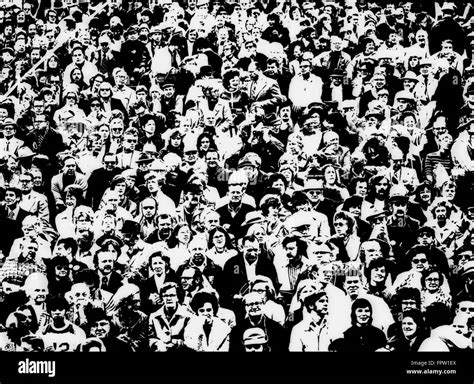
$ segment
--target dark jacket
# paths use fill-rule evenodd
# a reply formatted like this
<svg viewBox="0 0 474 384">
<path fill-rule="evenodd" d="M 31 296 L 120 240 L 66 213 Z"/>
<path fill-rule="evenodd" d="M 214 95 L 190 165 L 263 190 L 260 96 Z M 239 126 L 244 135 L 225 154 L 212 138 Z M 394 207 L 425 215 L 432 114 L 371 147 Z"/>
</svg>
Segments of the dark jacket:
<svg viewBox="0 0 474 384">
<path fill-rule="evenodd" d="M 382 330 L 371 325 L 364 327 L 359 327 L 355 325 L 345 331 L 343 341 L 339 347 L 338 351 L 349 352 L 373 352 L 380 348 L 384 347 L 386 344 L 386 337 Z"/>
<path fill-rule="evenodd" d="M 121 172 L 120 169 L 115 169 L 112 171 L 108 171 L 103 168 L 98 169 L 93 171 L 88 181 L 88 186 L 86 194 L 86 200 L 89 205 L 95 210 L 97 210 L 104 192 L 109 186 L 110 182 L 117 174 Z"/>
</svg>

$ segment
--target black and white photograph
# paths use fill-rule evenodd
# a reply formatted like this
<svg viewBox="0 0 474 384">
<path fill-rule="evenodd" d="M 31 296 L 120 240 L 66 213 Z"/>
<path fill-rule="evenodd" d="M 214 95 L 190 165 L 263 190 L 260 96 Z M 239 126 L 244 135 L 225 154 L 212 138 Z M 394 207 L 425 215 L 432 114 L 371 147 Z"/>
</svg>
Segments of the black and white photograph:
<svg viewBox="0 0 474 384">
<path fill-rule="evenodd" d="M 350 375 L 353 367 L 365 367 L 366 374 L 396 372 L 402 380 L 437 378 L 454 383 L 462 376 L 474 377 L 472 360 L 474 345 L 474 4 L 467 1 L 311 0 L 0 0 L 0 384 L 10 384 L 3 376 L 55 378 L 90 372 L 102 363 L 110 366 L 108 374 L 143 374 L 142 365 L 185 374 L 209 373 L 231 367 L 235 374 L 253 374 L 249 364 L 265 360 L 265 373 L 279 375 L 286 365 L 299 364 L 315 371 Z"/>
</svg>

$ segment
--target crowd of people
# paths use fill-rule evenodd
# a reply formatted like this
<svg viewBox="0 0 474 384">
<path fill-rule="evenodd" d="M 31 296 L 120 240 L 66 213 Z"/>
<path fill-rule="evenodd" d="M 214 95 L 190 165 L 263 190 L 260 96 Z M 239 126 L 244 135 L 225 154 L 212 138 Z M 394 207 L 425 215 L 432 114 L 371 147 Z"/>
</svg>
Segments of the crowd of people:
<svg viewBox="0 0 474 384">
<path fill-rule="evenodd" d="M 470 3 L 349 0 L 151 0 L 68 0 L 10 0 L 0 10 L 0 351 L 337 351 L 454 351 L 474 348 L 474 8 Z"/>
</svg>

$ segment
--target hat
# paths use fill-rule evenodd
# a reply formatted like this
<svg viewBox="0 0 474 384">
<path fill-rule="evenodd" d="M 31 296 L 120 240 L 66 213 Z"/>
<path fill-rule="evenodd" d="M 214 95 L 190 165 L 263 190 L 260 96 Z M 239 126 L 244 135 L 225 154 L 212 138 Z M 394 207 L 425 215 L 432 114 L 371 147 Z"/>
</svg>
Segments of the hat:
<svg viewBox="0 0 474 384">
<path fill-rule="evenodd" d="M 131 220 L 125 220 L 122 227 L 121 232 L 125 234 L 125 233 L 134 234 L 138 234 L 140 230 L 140 225 L 138 222 Z"/>
<path fill-rule="evenodd" d="M 250 226 L 254 224 L 262 223 L 264 220 L 264 218 L 261 212 L 262 211 L 254 211 L 247 213 L 245 217 L 245 220 L 242 224 L 243 227 L 248 226 Z"/>
<path fill-rule="evenodd" d="M 404 201 L 408 201 L 408 191 L 406 187 L 400 184 L 396 184 L 391 187 L 389 193 L 389 200 L 390 202 L 403 200 Z"/>
<path fill-rule="evenodd" d="M 171 75 L 167 75 L 169 76 L 166 76 L 161 84 L 161 86 L 163 89 L 168 86 L 175 86 L 175 80 L 173 76 Z"/>
<path fill-rule="evenodd" d="M 443 6 L 441 8 L 441 12 L 454 12 L 456 7 L 455 4 L 448 2 L 444 2 Z"/>
<path fill-rule="evenodd" d="M 8 126 L 15 126 L 13 127 L 17 128 L 17 124 L 15 123 L 14 119 L 10 118 L 6 118 L 1 125 L 2 128 Z"/>
<path fill-rule="evenodd" d="M 127 35 L 134 34 L 138 32 L 136 26 L 132 26 L 134 25 L 131 26 L 126 30 L 125 35 Z"/>
<path fill-rule="evenodd" d="M 469 274 L 474 273 L 474 261 L 468 261 L 462 268 L 460 272 L 460 274 L 461 276 L 465 276 Z"/>
<path fill-rule="evenodd" d="M 341 102 L 339 107 L 340 109 L 357 108 L 357 101 L 353 99 L 349 99 Z"/>
<path fill-rule="evenodd" d="M 151 35 L 161 32 L 161 31 L 160 27 L 155 25 L 156 26 L 152 26 L 149 32 L 149 35 Z"/>
<path fill-rule="evenodd" d="M 371 215 L 367 216 L 366 220 L 370 222 L 371 221 L 376 219 L 377 218 L 382 217 L 386 217 L 388 211 L 380 209 L 378 210 L 377 210 L 373 213 Z"/>
<path fill-rule="evenodd" d="M 245 346 L 252 345 L 260 345 L 264 344 L 268 342 L 268 339 L 263 329 L 254 327 L 256 328 L 250 328 L 245 331 L 243 335 L 243 343 Z"/>
<path fill-rule="evenodd" d="M 402 90 L 404 91 L 399 91 L 395 96 L 395 100 L 404 100 L 413 101 L 415 100 L 413 94 L 408 91 Z"/>
<path fill-rule="evenodd" d="M 98 239 L 96 240 L 96 244 L 100 247 L 102 247 L 104 243 L 108 241 L 115 242 L 119 248 L 122 248 L 124 244 L 122 240 L 118 237 L 114 235 L 105 234 Z"/>
<path fill-rule="evenodd" d="M 305 181 L 304 186 L 302 190 L 305 191 L 309 190 L 322 189 L 324 188 L 324 182 L 322 181 L 324 180 L 311 178 Z"/>
<path fill-rule="evenodd" d="M 21 147 L 18 151 L 17 157 L 20 158 L 25 158 L 32 157 L 37 153 L 35 153 L 28 147 Z"/>
<path fill-rule="evenodd" d="M 141 24 L 140 24 L 138 28 L 139 30 L 146 29 L 148 32 L 149 30 L 149 28 L 147 24 L 143 23 Z"/>
<path fill-rule="evenodd" d="M 214 74 L 212 67 L 209 65 L 203 65 L 200 69 L 199 75 L 202 76 L 211 76 L 211 78 Z"/>
<path fill-rule="evenodd" d="M 424 233 L 426 233 L 431 237 L 435 237 L 435 232 L 433 228 L 429 226 L 425 225 L 421 227 L 420 227 L 418 231 L 418 236 L 420 236 Z"/>
<path fill-rule="evenodd" d="M 316 253 L 331 253 L 331 250 L 327 244 L 323 243 L 319 244 L 313 244 L 311 247 L 311 251 L 313 254 Z"/>
<path fill-rule="evenodd" d="M 167 168 L 164 162 L 160 159 L 155 159 L 157 160 L 153 160 L 150 165 L 149 170 L 156 171 L 160 171 L 162 170 L 167 171 Z"/>
<path fill-rule="evenodd" d="M 138 164 L 145 164 L 153 162 L 153 159 L 146 153 L 140 153 L 139 156 L 138 160 L 135 162 Z"/>
<path fill-rule="evenodd" d="M 430 59 L 426 58 L 422 58 L 420 61 L 419 66 L 424 66 L 429 65 L 427 66 L 432 66 L 432 63 Z"/>
<path fill-rule="evenodd" d="M 385 114 L 381 111 L 377 109 L 371 109 L 373 110 L 368 110 L 365 115 L 364 118 L 374 117 L 378 119 L 379 120 L 384 120 L 385 118 Z"/>
<path fill-rule="evenodd" d="M 356 195 L 352 195 L 344 201 L 343 205 L 342 210 L 347 211 L 352 207 L 359 207 L 362 205 L 363 201 L 364 200 L 362 196 Z"/>
<path fill-rule="evenodd" d="M 238 168 L 242 168 L 247 166 L 251 166 L 252 167 L 257 168 L 257 164 L 255 164 L 255 162 L 250 159 L 246 158 L 241 158 L 238 164 Z"/>
<path fill-rule="evenodd" d="M 9 47 L 4 47 L 0 52 L 0 53 L 4 54 L 2 53 L 8 53 L 12 56 L 14 56 L 14 52 L 13 48 Z"/>
<path fill-rule="evenodd" d="M 143 92 L 148 93 L 148 88 L 147 90 L 146 86 L 142 85 L 138 85 L 136 88 L 135 93 Z"/>
<path fill-rule="evenodd" d="M 287 220 L 289 229 L 290 228 L 296 228 L 304 226 L 309 226 L 313 224 L 314 222 L 313 218 L 312 218 L 310 213 L 305 211 L 298 211 L 290 216 Z"/>
<path fill-rule="evenodd" d="M 402 80 L 409 80 L 417 82 L 419 81 L 415 73 L 411 71 L 407 71 L 403 77 L 402 76 Z"/>
<path fill-rule="evenodd" d="M 277 125 L 280 121 L 276 113 L 271 113 L 264 116 L 263 121 L 264 126 L 272 126 Z"/>
</svg>

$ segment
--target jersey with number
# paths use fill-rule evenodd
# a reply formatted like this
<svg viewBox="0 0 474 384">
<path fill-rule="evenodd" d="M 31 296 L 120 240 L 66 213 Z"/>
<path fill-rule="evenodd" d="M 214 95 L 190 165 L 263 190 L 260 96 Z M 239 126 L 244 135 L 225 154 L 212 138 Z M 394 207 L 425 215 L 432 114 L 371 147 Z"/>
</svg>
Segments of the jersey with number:
<svg viewBox="0 0 474 384">
<path fill-rule="evenodd" d="M 56 352 L 71 352 L 76 350 L 78 346 L 86 340 L 86 336 L 84 331 L 82 329 L 68 321 L 67 320 L 65 326 L 61 328 L 55 328 L 53 324 L 48 325 L 44 332 L 42 336 L 45 345 L 45 349 L 49 347 Z"/>
</svg>

